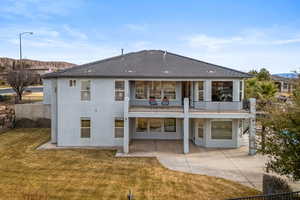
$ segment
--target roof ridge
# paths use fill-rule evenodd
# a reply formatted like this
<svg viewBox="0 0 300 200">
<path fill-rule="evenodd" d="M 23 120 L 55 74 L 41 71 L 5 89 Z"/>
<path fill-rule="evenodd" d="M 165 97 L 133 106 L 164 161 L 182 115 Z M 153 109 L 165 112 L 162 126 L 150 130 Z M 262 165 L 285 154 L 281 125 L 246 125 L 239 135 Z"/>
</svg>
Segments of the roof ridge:
<svg viewBox="0 0 300 200">
<path fill-rule="evenodd" d="M 233 69 L 226 67 L 211 63 L 203 61 L 190 57 L 177 54 L 170 52 L 167 51 L 167 53 L 172 55 L 181 57 L 186 59 L 190 59 L 198 62 L 204 63 L 209 65 L 213 65 L 220 68 L 232 71 L 239 73 L 240 73 L 252 76 L 251 74 L 244 72 L 234 69 Z"/>
<path fill-rule="evenodd" d="M 131 52 L 121 55 L 114 56 L 107 58 L 102 59 L 100 60 L 94 61 L 79 65 L 76 65 L 73 67 L 65 69 L 62 70 L 57 72 L 52 72 L 58 74 L 60 74 L 66 72 L 71 71 L 75 69 L 81 68 L 89 65 L 96 64 L 111 60 L 117 58 L 124 56 L 131 55 L 129 54 L 139 53 L 144 51 L 148 51 L 146 50 L 140 50 L 142 51 Z M 46 74 L 48 75 L 53 74 L 51 73 Z"/>
</svg>

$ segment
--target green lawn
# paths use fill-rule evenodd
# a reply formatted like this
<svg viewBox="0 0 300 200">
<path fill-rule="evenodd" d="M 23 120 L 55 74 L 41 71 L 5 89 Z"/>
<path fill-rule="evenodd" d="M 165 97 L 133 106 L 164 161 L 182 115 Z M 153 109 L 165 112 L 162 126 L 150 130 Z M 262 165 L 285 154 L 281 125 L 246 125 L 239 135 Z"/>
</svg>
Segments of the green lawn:
<svg viewBox="0 0 300 200">
<path fill-rule="evenodd" d="M 86 149 L 58 150 L 35 150 L 39 145 L 49 140 L 50 129 L 15 129 L 0 135 L 0 199 L 25 199 L 29 200 L 58 199 L 98 199 L 126 199 L 126 195 L 131 188 L 136 200 L 155 199 L 173 199 L 182 200 L 209 199 L 213 200 L 220 199 L 258 194 L 258 192 L 254 190 L 231 181 L 207 176 L 190 174 L 172 171 L 162 167 L 156 159 L 152 158 L 114 158 L 115 151 L 106 150 Z"/>
</svg>

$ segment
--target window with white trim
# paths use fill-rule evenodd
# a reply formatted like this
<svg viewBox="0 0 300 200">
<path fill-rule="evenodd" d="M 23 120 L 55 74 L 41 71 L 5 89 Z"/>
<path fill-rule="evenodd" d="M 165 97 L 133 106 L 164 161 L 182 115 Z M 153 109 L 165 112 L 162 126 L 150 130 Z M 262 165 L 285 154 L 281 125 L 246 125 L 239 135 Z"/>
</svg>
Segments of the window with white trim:
<svg viewBox="0 0 300 200">
<path fill-rule="evenodd" d="M 231 140 L 232 138 L 232 121 L 212 121 L 211 124 L 211 138 L 214 139 L 220 139 Z"/>
<path fill-rule="evenodd" d="M 176 118 L 166 118 L 168 119 L 164 119 L 164 132 L 176 132 Z"/>
<path fill-rule="evenodd" d="M 115 101 L 124 101 L 125 91 L 125 81 L 121 80 L 116 80 L 115 83 Z"/>
<path fill-rule="evenodd" d="M 114 128 L 115 138 L 123 138 L 124 136 L 124 119 L 122 118 L 115 118 L 114 124 Z"/>
<path fill-rule="evenodd" d="M 69 87 L 76 87 L 76 80 L 69 80 Z"/>
<path fill-rule="evenodd" d="M 199 138 L 203 138 L 204 132 L 204 121 L 203 120 L 199 120 L 198 123 L 198 136 Z"/>
<path fill-rule="evenodd" d="M 198 101 L 203 101 L 204 99 L 204 82 L 203 81 L 199 81 L 198 84 Z"/>
<path fill-rule="evenodd" d="M 163 91 L 163 95 L 164 99 L 165 97 L 170 100 L 172 100 L 176 99 L 176 82 L 174 81 L 164 81 L 163 83 L 162 81 Z"/>
<path fill-rule="evenodd" d="M 147 132 L 148 130 L 148 119 L 144 118 L 137 118 L 136 123 L 136 132 Z"/>
<path fill-rule="evenodd" d="M 81 101 L 90 101 L 91 97 L 90 91 L 91 81 L 89 80 L 82 80 L 81 83 Z"/>
<path fill-rule="evenodd" d="M 151 81 L 150 84 L 150 93 L 149 98 L 161 99 L 162 97 L 161 82 L 159 81 Z"/>
<path fill-rule="evenodd" d="M 150 132 L 161 132 L 162 130 L 162 120 L 160 119 L 155 118 L 151 118 L 149 121 Z"/>
<path fill-rule="evenodd" d="M 135 98 L 138 99 L 148 99 L 148 82 L 142 81 L 136 81 L 135 84 Z"/>
<path fill-rule="evenodd" d="M 91 121 L 89 117 L 82 117 L 80 118 L 81 122 L 81 138 L 90 138 L 91 134 Z"/>
</svg>

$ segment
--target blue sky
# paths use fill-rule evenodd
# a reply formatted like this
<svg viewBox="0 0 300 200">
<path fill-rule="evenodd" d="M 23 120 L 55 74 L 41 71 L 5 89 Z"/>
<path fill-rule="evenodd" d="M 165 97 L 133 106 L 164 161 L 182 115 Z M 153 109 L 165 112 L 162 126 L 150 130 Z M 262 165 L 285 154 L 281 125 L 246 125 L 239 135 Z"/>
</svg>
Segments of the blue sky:
<svg viewBox="0 0 300 200">
<path fill-rule="evenodd" d="M 300 1 L 282 0 L 247 0 L 242 1 L 230 0 L 191 1 L 169 0 L 161 1 L 155 0 L 149 1 L 143 0 L 111 1 L 91 0 L 1 0 L 0 15 L 0 57 L 9 57 L 18 58 L 18 32 L 33 31 L 35 35 L 27 35 L 23 37 L 23 57 L 33 59 L 66 61 L 80 64 L 120 54 L 120 49 L 124 48 L 126 52 L 136 51 L 144 49 L 161 49 L 244 71 L 266 67 L 273 73 L 288 72 L 300 69 Z"/>
</svg>

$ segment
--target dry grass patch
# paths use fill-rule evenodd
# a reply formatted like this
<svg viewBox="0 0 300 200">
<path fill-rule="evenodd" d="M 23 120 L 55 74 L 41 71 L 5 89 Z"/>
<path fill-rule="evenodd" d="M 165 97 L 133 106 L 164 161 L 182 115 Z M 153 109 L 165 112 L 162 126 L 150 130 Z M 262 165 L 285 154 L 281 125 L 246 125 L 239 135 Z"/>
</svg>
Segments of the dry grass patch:
<svg viewBox="0 0 300 200">
<path fill-rule="evenodd" d="M 39 145 L 49 140 L 49 129 L 15 129 L 0 135 L 0 199 L 29 199 L 33 200 L 56 199 L 126 199 L 126 195 L 131 188 L 136 200 L 155 199 L 178 199 L 182 200 L 209 199 L 214 200 L 240 196 L 254 195 L 259 193 L 255 190 L 231 181 L 202 175 L 196 175 L 172 171 L 161 166 L 155 158 L 114 158 L 115 151 L 106 150 L 86 149 L 58 150 L 35 150 Z"/>
</svg>

